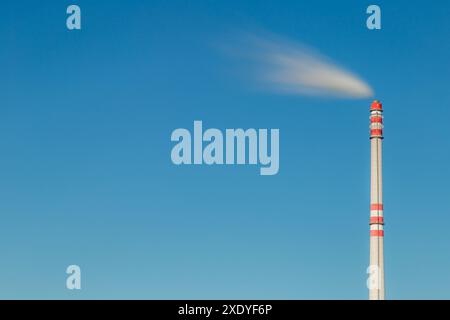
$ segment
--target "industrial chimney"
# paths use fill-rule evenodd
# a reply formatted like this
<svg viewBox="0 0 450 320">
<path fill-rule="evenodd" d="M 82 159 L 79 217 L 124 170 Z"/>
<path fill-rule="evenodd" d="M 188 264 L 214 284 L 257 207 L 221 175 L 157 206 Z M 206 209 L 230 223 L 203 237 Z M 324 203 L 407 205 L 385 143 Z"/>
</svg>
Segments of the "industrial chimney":
<svg viewBox="0 0 450 320">
<path fill-rule="evenodd" d="M 376 100 L 372 102 L 370 109 L 370 133 L 371 155 L 371 178 L 370 201 L 370 270 L 372 280 L 369 286 L 369 300 L 384 300 L 385 295 L 384 282 L 384 267 L 383 250 L 384 228 L 382 190 L 382 154 L 383 126 L 382 105 L 380 101 Z"/>
</svg>

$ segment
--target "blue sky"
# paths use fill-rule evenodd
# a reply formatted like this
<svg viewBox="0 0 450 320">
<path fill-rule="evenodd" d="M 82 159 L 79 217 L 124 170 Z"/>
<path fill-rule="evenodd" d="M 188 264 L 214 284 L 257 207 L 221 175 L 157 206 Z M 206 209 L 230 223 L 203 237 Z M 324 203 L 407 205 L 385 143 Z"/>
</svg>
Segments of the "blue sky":
<svg viewBox="0 0 450 320">
<path fill-rule="evenodd" d="M 365 27 L 367 1 L 75 1 L 82 9 L 82 31 L 68 31 L 65 26 L 67 1 L 2 1 L 0 68 L 0 298 L 76 298 L 213 299 L 217 298 L 278 299 L 366 299 L 365 274 L 369 259 L 369 167 L 368 110 L 371 99 L 341 99 L 284 95 L 254 89 L 254 84 L 233 72 L 240 66 L 217 48 L 235 31 L 262 30 L 308 44 L 370 83 L 385 107 L 384 174 L 386 294 L 389 299 L 450 299 L 450 243 L 449 226 L 450 100 L 450 4 L 443 1 L 432 5 L 426 1 L 376 1 L 382 11 L 382 30 L 370 31 Z M 280 128 L 280 172 L 273 176 L 260 176 L 258 166 L 174 166 L 170 159 L 172 130 L 183 127 L 192 130 L 193 120 L 202 120 L 205 128 Z M 82 291 L 75 292 L 65 289 L 66 267 L 74 263 L 82 268 Z"/>
</svg>

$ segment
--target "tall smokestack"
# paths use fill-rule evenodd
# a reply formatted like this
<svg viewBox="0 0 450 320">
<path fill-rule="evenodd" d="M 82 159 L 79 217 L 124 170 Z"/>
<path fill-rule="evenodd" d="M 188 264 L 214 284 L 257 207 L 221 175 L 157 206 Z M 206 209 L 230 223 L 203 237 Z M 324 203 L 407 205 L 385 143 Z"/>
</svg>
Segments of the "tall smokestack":
<svg viewBox="0 0 450 320">
<path fill-rule="evenodd" d="M 383 130 L 383 114 L 382 105 L 380 101 L 374 100 L 371 105 L 370 110 L 370 133 L 371 155 L 371 179 L 370 202 L 370 271 L 372 279 L 369 286 L 369 300 L 384 300 L 385 296 L 384 281 L 384 263 L 383 250 L 384 228 L 382 190 L 382 152 Z"/>
</svg>

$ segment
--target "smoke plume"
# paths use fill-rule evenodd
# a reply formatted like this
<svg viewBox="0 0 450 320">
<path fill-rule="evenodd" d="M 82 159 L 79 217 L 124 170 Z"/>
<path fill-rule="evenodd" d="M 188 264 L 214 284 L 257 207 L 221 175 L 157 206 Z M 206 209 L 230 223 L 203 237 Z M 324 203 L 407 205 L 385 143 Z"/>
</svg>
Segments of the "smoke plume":
<svg viewBox="0 0 450 320">
<path fill-rule="evenodd" d="M 252 66 L 255 77 L 265 88 L 279 93 L 305 95 L 350 98 L 365 98 L 373 96 L 373 90 L 367 83 L 357 76 L 314 50 L 299 43 L 294 42 L 272 35 L 263 35 L 247 34 L 232 46 L 226 46 L 227 51 L 232 54 L 246 64 Z"/>
</svg>

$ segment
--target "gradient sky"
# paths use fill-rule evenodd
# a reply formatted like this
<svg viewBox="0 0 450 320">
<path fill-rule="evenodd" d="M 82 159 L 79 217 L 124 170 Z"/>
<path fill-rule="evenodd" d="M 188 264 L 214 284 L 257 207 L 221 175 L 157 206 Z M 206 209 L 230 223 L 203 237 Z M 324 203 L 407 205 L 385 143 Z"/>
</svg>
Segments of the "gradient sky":
<svg viewBox="0 0 450 320">
<path fill-rule="evenodd" d="M 390 299 L 450 299 L 450 167 L 450 3 L 446 1 L 376 1 L 382 10 L 382 31 L 370 31 L 365 27 L 367 1 L 73 1 L 4 1 L 0 4 L 0 298 L 90 298 L 209 299 L 221 298 L 268 299 L 367 299 L 366 271 L 369 261 L 369 99 L 354 100 L 280 95 L 255 89 L 254 85 L 238 74 L 239 64 L 217 48 L 236 31 L 262 30 L 308 44 L 369 82 L 385 108 L 384 178 L 386 296 Z M 274 176 L 259 176 L 259 166 L 174 166 L 170 159 L 172 130 L 182 127 L 192 130 L 193 120 L 202 120 L 205 128 L 280 128 L 280 172 Z M 67 31 L 65 23 L 67 5 L 77 3 L 82 9 L 82 31 Z M 67 265 L 76 264 L 82 268 L 82 291 L 68 291 L 65 286 Z"/>
</svg>

